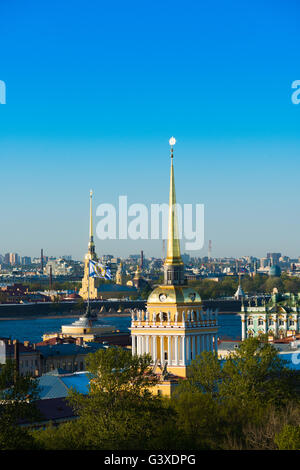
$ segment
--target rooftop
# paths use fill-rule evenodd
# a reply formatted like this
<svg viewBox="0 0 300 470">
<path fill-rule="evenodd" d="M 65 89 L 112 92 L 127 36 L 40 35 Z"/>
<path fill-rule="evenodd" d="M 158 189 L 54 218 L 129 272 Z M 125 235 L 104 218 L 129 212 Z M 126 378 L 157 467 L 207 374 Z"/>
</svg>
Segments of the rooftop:
<svg viewBox="0 0 300 470">
<path fill-rule="evenodd" d="M 78 392 L 84 394 L 88 393 L 89 380 L 89 376 L 88 372 L 65 373 L 66 372 L 60 369 L 55 369 L 57 370 L 43 375 L 37 379 L 39 390 L 41 400 L 57 398 L 68 397 L 69 390 L 73 389 Z"/>
<path fill-rule="evenodd" d="M 44 358 L 51 356 L 67 356 L 79 354 L 86 354 L 93 353 L 100 349 L 106 349 L 106 346 L 101 343 L 93 342 L 89 342 L 82 346 L 78 345 L 74 343 L 50 344 L 39 346 L 37 346 L 37 350 L 41 353 Z"/>
</svg>

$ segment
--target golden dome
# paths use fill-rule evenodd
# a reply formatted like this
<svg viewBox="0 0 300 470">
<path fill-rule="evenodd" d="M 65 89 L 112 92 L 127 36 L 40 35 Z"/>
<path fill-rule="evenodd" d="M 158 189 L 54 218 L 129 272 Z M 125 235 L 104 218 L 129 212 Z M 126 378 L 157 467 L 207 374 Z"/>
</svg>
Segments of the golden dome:
<svg viewBox="0 0 300 470">
<path fill-rule="evenodd" d="M 197 290 L 191 287 L 185 286 L 163 285 L 154 289 L 149 296 L 147 302 L 148 305 L 154 304 L 158 304 L 162 306 L 170 304 L 198 304 L 198 305 L 202 302 L 199 294 Z"/>
</svg>

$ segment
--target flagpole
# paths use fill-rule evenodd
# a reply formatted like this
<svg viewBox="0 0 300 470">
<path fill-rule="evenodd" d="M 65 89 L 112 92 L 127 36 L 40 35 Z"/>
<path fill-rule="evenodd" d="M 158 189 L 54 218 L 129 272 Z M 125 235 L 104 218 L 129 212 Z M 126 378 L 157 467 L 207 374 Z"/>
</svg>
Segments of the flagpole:
<svg viewBox="0 0 300 470">
<path fill-rule="evenodd" d="M 90 305 L 90 283 L 89 278 L 90 280 L 90 261 L 89 259 L 88 266 L 88 296 L 87 311 L 87 315 L 89 315 Z"/>
<path fill-rule="evenodd" d="M 90 280 L 90 275 L 88 275 L 88 308 L 89 310 L 90 296 L 90 283 L 89 278 Z M 89 262 L 90 264 L 90 261 Z"/>
</svg>

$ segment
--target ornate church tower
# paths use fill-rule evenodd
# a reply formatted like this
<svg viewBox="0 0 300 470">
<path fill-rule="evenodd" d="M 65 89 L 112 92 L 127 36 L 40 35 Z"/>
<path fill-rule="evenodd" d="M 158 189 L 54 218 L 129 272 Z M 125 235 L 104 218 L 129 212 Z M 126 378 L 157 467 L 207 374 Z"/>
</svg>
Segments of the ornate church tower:
<svg viewBox="0 0 300 470">
<path fill-rule="evenodd" d="M 84 300 L 88 299 L 88 288 L 89 290 L 89 299 L 97 299 L 97 288 L 95 285 L 96 280 L 92 277 L 89 278 L 88 267 L 89 269 L 89 260 L 97 261 L 97 256 L 95 252 L 95 247 L 93 237 L 93 228 L 92 205 L 92 201 L 93 193 L 91 189 L 90 194 L 90 217 L 89 238 L 88 251 L 85 256 L 84 265 L 84 275 L 82 281 L 82 287 L 79 292 L 79 294 Z"/>
<path fill-rule="evenodd" d="M 116 274 L 116 284 L 121 285 L 123 285 L 124 280 L 123 277 L 124 274 L 123 263 L 121 262 L 118 267 Z"/>
<path fill-rule="evenodd" d="M 187 374 L 187 367 L 194 358 L 203 351 L 217 351 L 217 334 L 218 330 L 217 311 L 207 310 L 203 311 L 200 295 L 194 288 L 188 287 L 184 277 L 184 265 L 181 257 L 178 231 L 173 160 L 173 147 L 176 141 L 172 136 L 169 142 L 171 146 L 171 164 L 169 206 L 169 217 L 167 254 L 164 264 L 164 284 L 154 289 L 148 298 L 146 311 L 132 312 L 131 332 L 132 338 L 132 355 L 150 353 L 154 363 L 162 369 L 167 367 L 168 373 L 185 378 Z"/>
</svg>

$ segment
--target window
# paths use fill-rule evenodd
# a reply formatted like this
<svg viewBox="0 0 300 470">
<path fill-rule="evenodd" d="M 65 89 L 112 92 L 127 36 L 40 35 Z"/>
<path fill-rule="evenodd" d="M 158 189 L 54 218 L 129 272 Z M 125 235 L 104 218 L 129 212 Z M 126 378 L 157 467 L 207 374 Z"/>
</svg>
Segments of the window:
<svg viewBox="0 0 300 470">
<path fill-rule="evenodd" d="M 262 321 L 264 320 L 260 319 L 258 321 L 258 325 L 261 326 L 262 326 L 264 322 Z"/>
<path fill-rule="evenodd" d="M 253 320 L 254 319 L 250 318 L 248 320 L 248 325 L 253 325 Z"/>
</svg>

